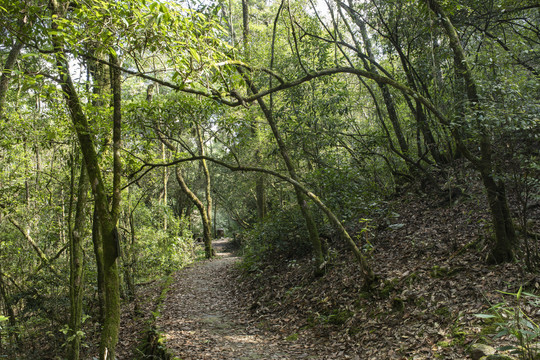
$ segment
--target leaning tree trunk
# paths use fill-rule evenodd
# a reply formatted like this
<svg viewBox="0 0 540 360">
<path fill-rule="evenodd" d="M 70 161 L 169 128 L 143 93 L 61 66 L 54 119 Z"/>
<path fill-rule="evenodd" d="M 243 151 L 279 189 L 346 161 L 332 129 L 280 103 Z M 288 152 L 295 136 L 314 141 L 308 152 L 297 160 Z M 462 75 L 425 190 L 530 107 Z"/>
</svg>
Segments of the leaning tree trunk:
<svg viewBox="0 0 540 360">
<path fill-rule="evenodd" d="M 294 186 L 298 204 L 307 227 L 309 236 L 313 249 L 313 253 L 315 258 L 314 271 L 315 276 L 322 276 L 324 273 L 324 265 L 325 265 L 323 248 L 316 225 L 308 205 L 306 195 L 296 186 Z M 290 175 L 293 180 L 298 181 L 298 177 L 294 166 L 289 156 L 287 148 L 282 138 L 272 113 L 272 107 L 269 108 L 261 97 L 257 101 L 271 129 L 278 146 L 280 152 Z M 249 5 L 248 0 L 243 0 L 243 13 L 244 46 L 247 54 L 249 54 L 247 46 L 249 35 Z M 248 91 L 257 94 L 258 90 L 256 86 L 241 69 L 238 69 L 248 86 Z M 260 216 L 264 216 L 264 204 L 259 205 L 259 201 L 265 201 L 262 195 L 258 200 L 258 208 L 260 205 Z M 270 68 L 272 67 L 274 57 L 275 23 L 272 44 L 272 56 Z M 272 106 L 272 96 L 269 104 Z M 258 185 L 264 186 L 264 182 Z M 263 191 L 263 187 L 258 190 Z"/>
<path fill-rule="evenodd" d="M 403 154 L 408 155 L 409 147 L 406 139 L 403 133 L 393 97 L 387 84 L 381 83 L 377 83 L 381 91 L 388 115 L 401 151 Z M 367 69 L 375 74 L 379 73 L 377 69 L 373 64 L 375 64 L 375 58 L 372 51 L 371 42 L 367 34 L 365 22 L 360 19 L 355 15 L 353 18 L 360 29 L 361 36 L 364 43 L 364 47 L 367 53 L 370 62 L 367 62 Z"/>
<path fill-rule="evenodd" d="M 495 232 L 495 243 L 489 256 L 490 261 L 498 263 L 514 259 L 513 249 L 517 246 L 517 239 L 508 204 L 503 180 L 494 181 L 499 176 L 494 168 L 492 157 L 492 145 L 490 135 L 482 126 L 484 124 L 477 124 L 480 129 L 480 139 L 479 143 L 480 157 L 473 155 L 465 146 L 462 138 L 457 131 L 453 131 L 453 135 L 460 150 L 480 173 L 486 191 L 492 218 L 493 227 Z M 480 115 L 479 104 L 480 100 L 475 82 L 457 33 L 449 18 L 436 0 L 426 0 L 430 8 L 441 20 L 442 25 L 448 37 L 454 56 L 454 65 L 457 73 L 463 80 L 468 101 L 468 105 L 473 113 Z"/>
<path fill-rule="evenodd" d="M 211 184 L 211 180 L 209 170 L 207 165 L 206 160 L 202 159 L 201 164 L 204 173 L 205 181 L 205 193 L 206 201 L 205 216 L 206 216 L 210 231 L 209 235 L 209 241 L 210 257 L 213 256 L 213 252 L 211 243 L 212 239 L 211 234 L 212 234 L 211 229 L 212 219 L 211 215 L 212 207 Z M 198 123 L 196 126 L 197 144 L 198 142 L 199 152 L 200 156 L 205 157 L 205 152 L 204 145 L 201 128 Z M 206 247 L 206 241 L 205 244 Z"/>
<path fill-rule="evenodd" d="M 297 201 L 306 224 L 310 240 L 313 248 L 313 252 L 315 260 L 314 272 L 315 276 L 322 276 L 324 273 L 324 263 L 325 265 L 323 248 L 316 224 L 314 220 L 305 195 L 298 186 L 294 186 Z M 262 98 L 258 98 L 257 101 L 264 114 L 267 121 L 271 128 L 275 139 L 290 176 L 294 180 L 298 182 L 299 180 L 294 166 L 289 156 L 287 148 L 282 138 L 272 113 Z M 255 86 L 250 80 L 246 80 L 253 93 L 257 93 Z"/>
<path fill-rule="evenodd" d="M 211 225 L 210 221 L 207 215 L 207 212 L 204 205 L 196 195 L 190 190 L 185 181 L 179 167 L 176 167 L 176 177 L 179 184 L 182 190 L 191 200 L 197 208 L 201 216 L 202 223 L 203 227 L 203 239 L 205 246 L 205 254 L 206 258 L 211 258 L 215 256 L 215 252 L 212 246 Z"/>
<path fill-rule="evenodd" d="M 178 166 L 175 172 L 178 184 L 179 184 L 182 191 L 191 201 L 197 208 L 200 214 L 203 227 L 203 239 L 205 246 L 205 254 L 206 258 L 211 258 L 216 255 L 212 246 L 211 225 L 211 221 L 208 215 L 209 210 L 197 196 L 189 187 L 185 181 L 180 168 Z M 156 134 L 163 144 L 171 151 L 176 151 L 175 147 L 168 140 L 161 136 L 156 126 L 154 129 Z M 202 146 L 202 137 L 199 137 L 199 145 Z M 209 191 L 209 180 L 207 183 L 207 191 Z M 205 160 L 204 164 L 207 171 L 206 162 Z M 200 134 L 198 129 L 197 131 L 198 135 Z M 209 179 L 209 172 L 208 174 L 208 181 Z"/>
</svg>

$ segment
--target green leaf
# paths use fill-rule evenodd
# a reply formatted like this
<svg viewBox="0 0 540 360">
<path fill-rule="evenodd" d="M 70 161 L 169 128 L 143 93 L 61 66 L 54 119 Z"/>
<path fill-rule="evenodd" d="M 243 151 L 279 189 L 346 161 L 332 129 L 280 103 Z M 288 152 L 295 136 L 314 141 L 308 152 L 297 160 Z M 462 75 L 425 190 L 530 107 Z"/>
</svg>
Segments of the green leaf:
<svg viewBox="0 0 540 360">
<path fill-rule="evenodd" d="M 189 48 L 189 51 L 192 56 L 196 61 L 200 63 L 200 56 L 195 49 L 191 48 Z"/>
<path fill-rule="evenodd" d="M 502 346 L 498 348 L 497 349 L 497 350 L 502 351 L 506 351 L 515 349 L 515 347 L 511 345 L 505 345 L 507 346 Z"/>
</svg>

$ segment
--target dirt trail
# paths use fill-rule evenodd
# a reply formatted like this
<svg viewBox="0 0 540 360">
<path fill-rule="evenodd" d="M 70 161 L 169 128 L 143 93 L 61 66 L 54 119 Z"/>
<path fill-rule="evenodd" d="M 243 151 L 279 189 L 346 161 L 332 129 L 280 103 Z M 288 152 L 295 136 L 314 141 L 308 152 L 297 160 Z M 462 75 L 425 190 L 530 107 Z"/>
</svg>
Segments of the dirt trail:
<svg viewBox="0 0 540 360">
<path fill-rule="evenodd" d="M 227 239 L 213 241 L 219 258 L 197 263 L 175 274 L 175 282 L 168 294 L 164 304 L 162 315 L 157 324 L 165 336 L 168 348 L 177 356 L 183 360 L 234 359 L 324 359 L 312 347 L 304 346 L 301 341 L 287 341 L 283 335 L 268 333 L 258 328 L 246 309 L 242 309 L 235 300 L 232 289 L 234 280 L 229 277 L 231 266 L 240 259 L 225 251 Z"/>
</svg>

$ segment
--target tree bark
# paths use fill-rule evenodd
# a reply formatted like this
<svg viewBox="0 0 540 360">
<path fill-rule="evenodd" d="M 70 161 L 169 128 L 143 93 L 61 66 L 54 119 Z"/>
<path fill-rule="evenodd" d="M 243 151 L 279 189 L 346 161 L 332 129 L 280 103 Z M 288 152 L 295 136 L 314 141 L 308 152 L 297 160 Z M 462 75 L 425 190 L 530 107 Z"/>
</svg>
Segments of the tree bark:
<svg viewBox="0 0 540 360">
<path fill-rule="evenodd" d="M 208 221 L 209 228 L 211 229 L 212 219 L 211 213 L 212 209 L 211 183 L 210 173 L 207 165 L 206 160 L 202 159 L 201 164 L 203 171 L 205 179 L 205 186 L 206 208 L 206 217 Z M 205 155 L 204 145 L 201 128 L 199 124 L 197 124 L 196 127 L 197 141 L 199 149 L 199 154 L 204 157 Z M 212 238 L 210 237 L 209 241 L 210 249 L 210 257 L 214 256 L 214 253 L 212 249 L 211 244 Z M 211 230 L 209 234 L 211 235 Z"/>
<path fill-rule="evenodd" d="M 85 211 L 87 199 L 88 185 L 88 181 L 84 164 L 81 164 L 77 194 L 77 201 L 75 217 L 73 226 L 70 231 L 70 316 L 68 338 L 72 338 L 68 343 L 68 359 L 73 360 L 78 360 L 80 357 L 81 336 L 80 331 L 82 327 L 82 321 L 84 289 L 84 253 L 83 246 L 85 219 Z M 72 193 L 74 192 L 72 179 Z M 74 177 L 74 172 L 72 172 L 72 178 Z"/>
<path fill-rule="evenodd" d="M 490 135 L 484 127 L 479 122 L 480 136 L 479 144 L 480 152 L 480 157 L 475 156 L 466 148 L 460 135 L 455 129 L 452 133 L 459 149 L 480 173 L 487 195 L 496 239 L 490 255 L 490 261 L 498 263 L 512 260 L 515 256 L 513 251 L 518 243 L 506 196 L 503 180 L 495 181 L 498 176 L 493 166 L 492 153 L 492 145 Z M 478 95 L 476 84 L 457 33 L 449 18 L 436 0 L 427 0 L 428 6 L 438 16 L 449 39 L 450 46 L 454 55 L 454 64 L 457 74 L 463 79 L 469 107 L 474 114 L 480 115 L 479 103 L 480 99 Z"/>
<path fill-rule="evenodd" d="M 23 43 L 17 40 L 14 44 L 9 53 L 4 66 L 2 74 L 0 77 L 0 120 L 4 115 L 4 108 L 12 70 L 15 64 L 17 58 L 20 52 L 23 47 Z"/>
<path fill-rule="evenodd" d="M 182 190 L 191 200 L 195 205 L 199 211 L 201 217 L 203 228 L 203 239 L 205 246 L 205 254 L 206 258 L 211 258 L 215 256 L 215 252 L 212 246 L 211 225 L 210 220 L 207 215 L 207 211 L 204 205 L 196 195 L 196 194 L 191 191 L 187 185 L 182 175 L 181 171 L 178 166 L 176 169 L 176 177 L 179 184 Z"/>
<path fill-rule="evenodd" d="M 7 290 L 4 280 L 1 265 L 0 267 L 0 295 L 4 303 L 5 308 L 7 312 L 9 324 L 13 331 L 11 331 L 12 341 L 17 349 L 21 349 L 22 345 L 18 332 L 16 330 L 17 322 L 14 309 L 13 310 L 14 305 L 12 300 Z"/>
<path fill-rule="evenodd" d="M 313 254 L 315 259 L 314 270 L 314 276 L 322 276 L 325 270 L 324 267 L 325 263 L 323 249 L 316 224 L 309 208 L 306 197 L 299 187 L 294 186 L 297 202 L 301 210 L 309 235 L 313 250 Z M 289 156 L 287 148 L 282 138 L 276 123 L 273 117 L 272 111 L 268 107 L 262 98 L 258 98 L 257 101 L 267 121 L 270 126 L 275 139 L 290 176 L 294 181 L 299 181 L 295 168 Z M 258 92 L 254 84 L 245 76 L 244 77 L 253 94 Z"/>
<path fill-rule="evenodd" d="M 115 359 L 115 347 L 117 343 L 120 317 L 120 298 L 118 269 L 116 259 L 119 255 L 119 240 L 116 226 L 120 197 L 118 165 L 119 159 L 115 156 L 119 150 L 119 117 L 120 111 L 118 107 L 120 102 L 119 71 L 116 86 L 113 91 L 114 113 L 114 130 L 113 137 L 118 141 L 112 146 L 115 150 L 113 184 L 113 208 L 109 210 L 107 192 L 103 180 L 103 175 L 99 165 L 98 156 L 90 128 L 69 71 L 68 58 L 63 47 L 62 39 L 55 33 L 58 29 L 58 22 L 53 19 L 51 26 L 53 31 L 51 35 L 56 61 L 56 66 L 60 76 L 60 84 L 80 144 L 92 191 L 96 200 L 95 204 L 100 230 L 102 235 L 103 253 L 104 311 L 105 316 L 100 339 L 100 360 Z M 53 15 L 59 18 L 63 17 L 63 12 L 57 0 L 49 0 Z"/>
<path fill-rule="evenodd" d="M 181 169 L 177 167 L 175 173 L 177 181 L 182 191 L 197 208 L 200 214 L 203 227 L 203 239 L 205 246 L 205 254 L 206 258 L 211 258 L 216 255 L 212 245 L 212 232 L 211 221 L 208 215 L 211 208 L 205 206 L 201 200 L 197 196 L 188 186 L 181 172 Z M 154 130 L 156 134 L 161 141 L 169 150 L 174 151 L 176 150 L 173 144 L 172 144 L 166 139 L 162 137 L 156 127 Z M 197 134 L 199 147 L 201 150 L 202 142 L 202 137 L 198 136 L 200 135 L 199 125 L 197 125 Z M 204 160 L 204 167 L 208 172 L 205 159 L 201 159 L 201 163 L 202 165 Z M 210 184 L 208 181 L 206 189 L 208 192 Z M 208 174 L 208 179 L 209 181 L 209 172 Z"/>
</svg>

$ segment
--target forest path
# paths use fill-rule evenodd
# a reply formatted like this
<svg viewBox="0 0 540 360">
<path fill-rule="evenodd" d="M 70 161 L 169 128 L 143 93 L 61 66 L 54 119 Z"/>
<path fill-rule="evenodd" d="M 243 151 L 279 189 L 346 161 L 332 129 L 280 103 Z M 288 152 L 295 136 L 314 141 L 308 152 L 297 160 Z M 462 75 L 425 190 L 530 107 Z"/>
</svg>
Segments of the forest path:
<svg viewBox="0 0 540 360">
<path fill-rule="evenodd" d="M 220 239 L 213 242 L 218 258 L 197 263 L 174 274 L 175 280 L 169 291 L 162 310 L 162 315 L 156 323 L 166 339 L 167 348 L 182 360 L 235 359 L 322 359 L 313 348 L 305 346 L 299 341 L 287 341 L 282 334 L 269 333 L 258 328 L 255 321 L 246 309 L 241 307 L 234 294 L 234 278 L 230 277 L 232 267 L 240 259 L 227 251 L 228 239 Z"/>
</svg>

